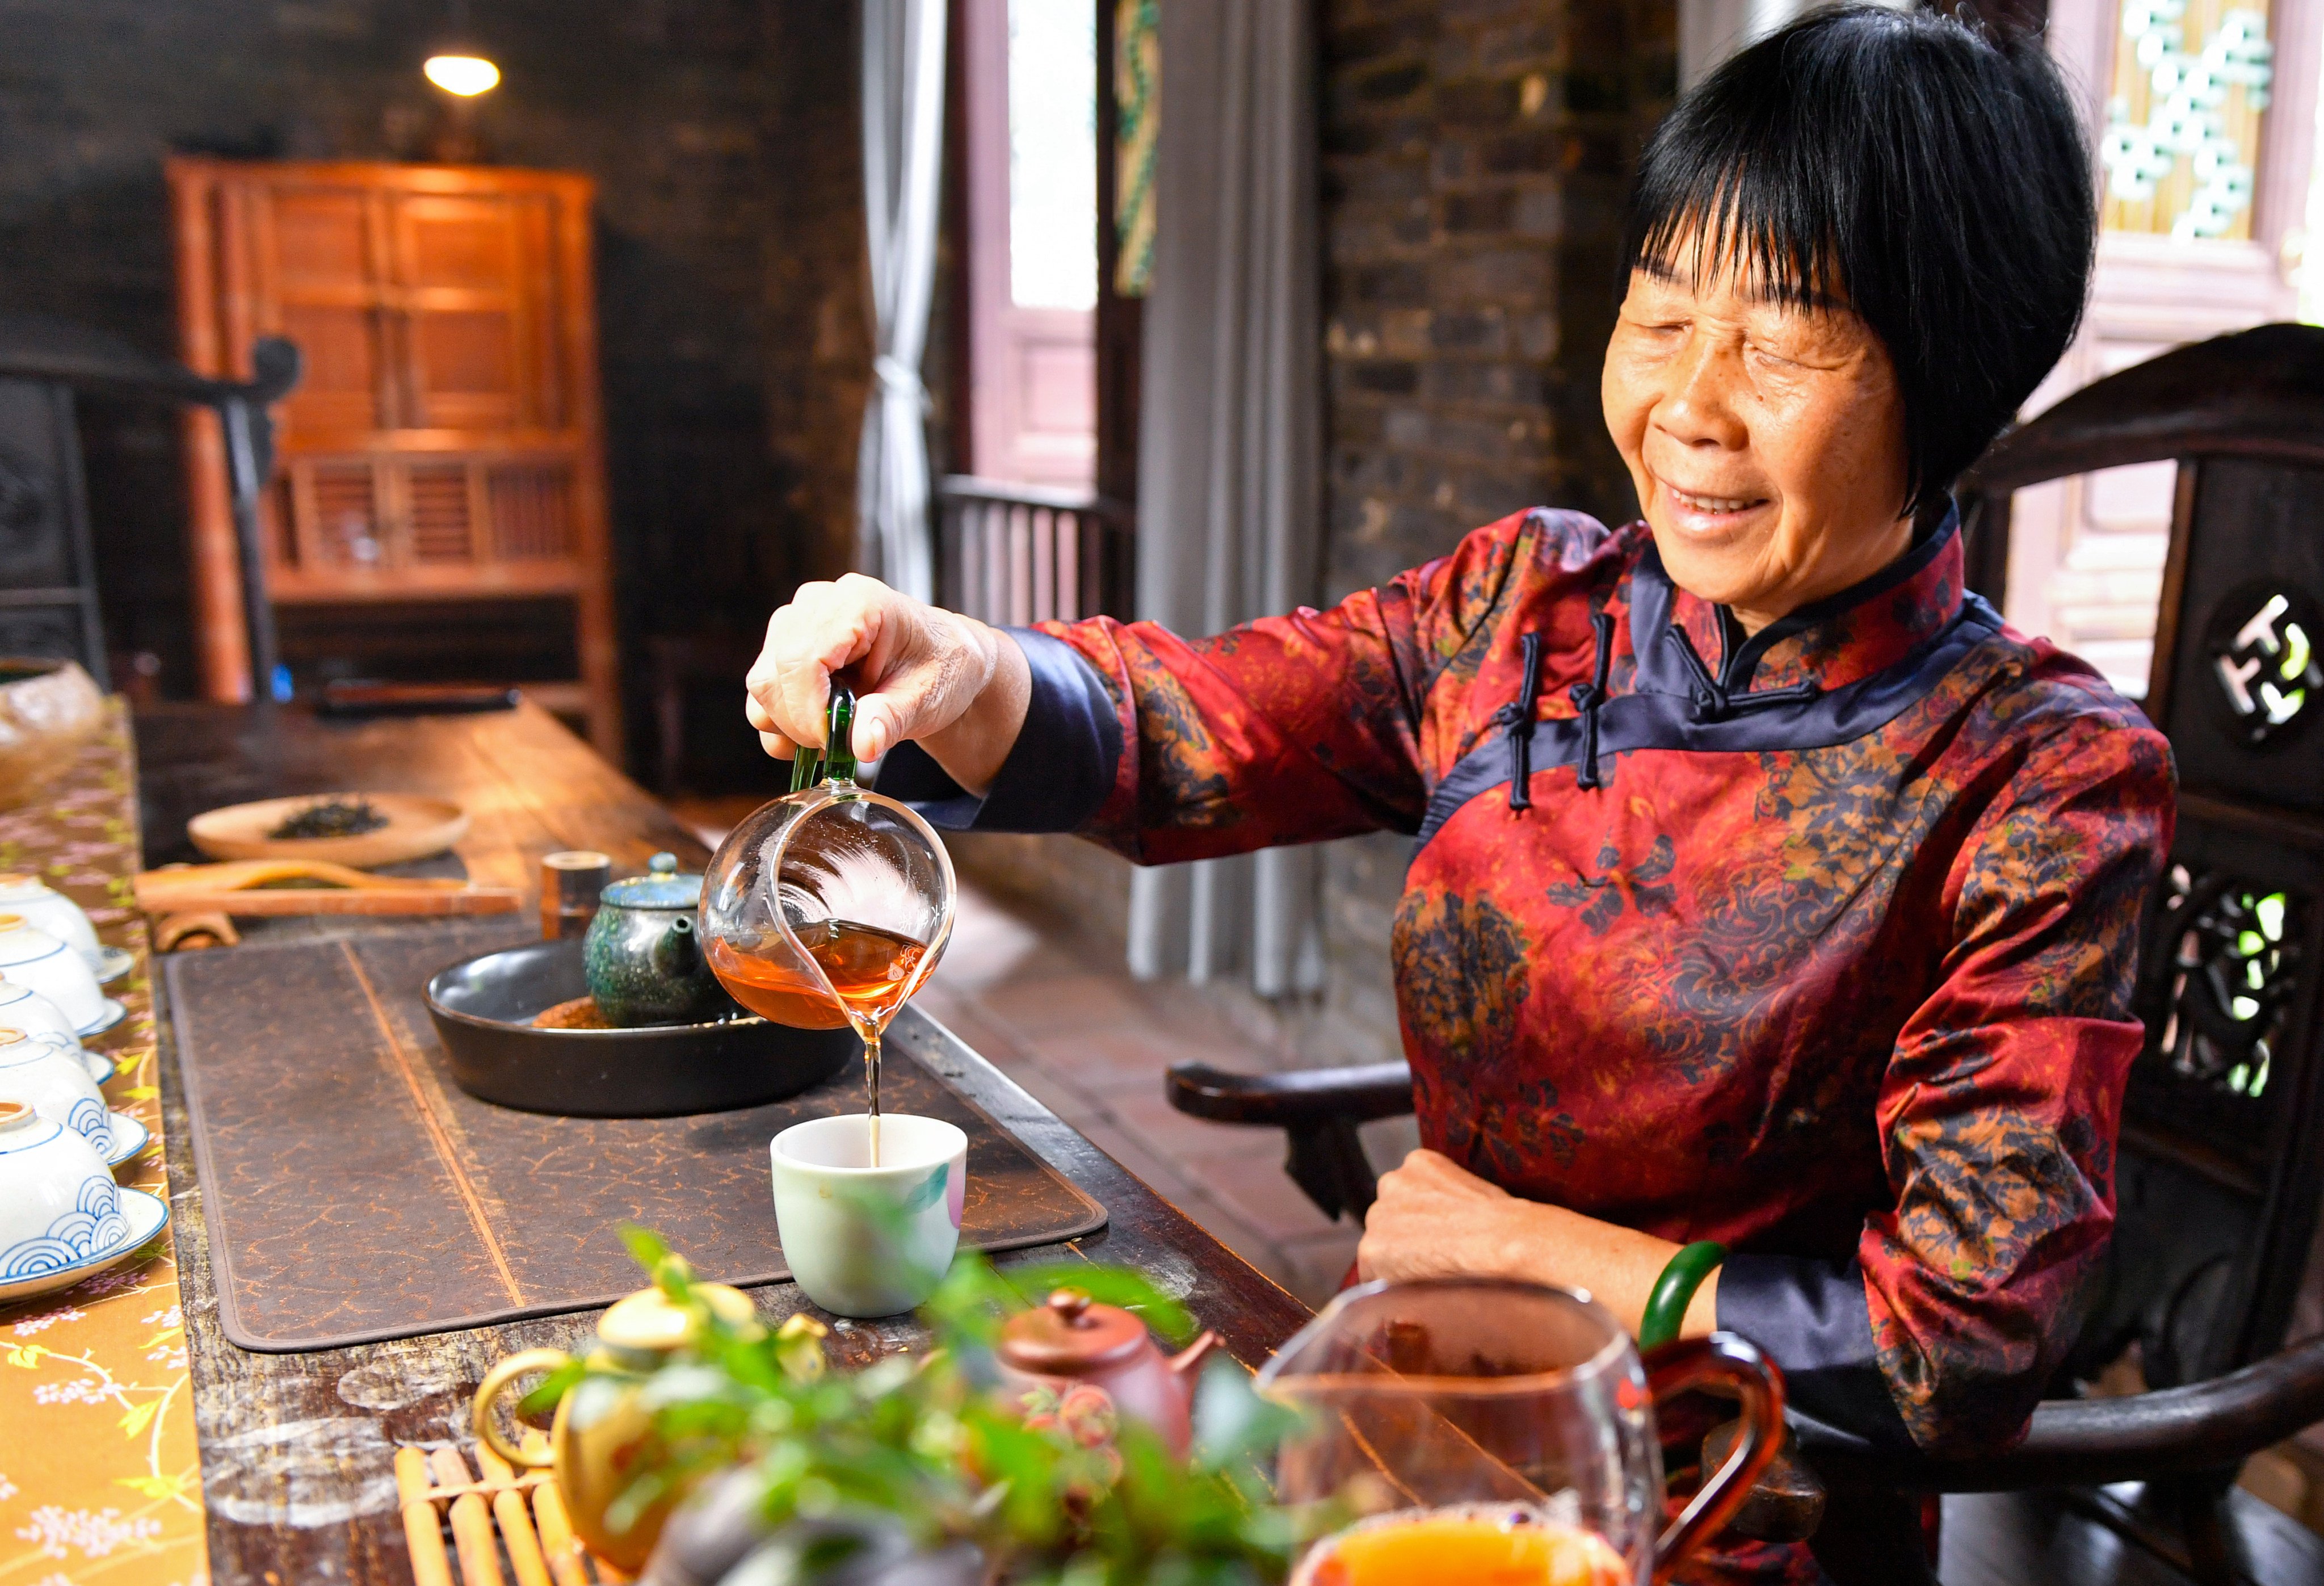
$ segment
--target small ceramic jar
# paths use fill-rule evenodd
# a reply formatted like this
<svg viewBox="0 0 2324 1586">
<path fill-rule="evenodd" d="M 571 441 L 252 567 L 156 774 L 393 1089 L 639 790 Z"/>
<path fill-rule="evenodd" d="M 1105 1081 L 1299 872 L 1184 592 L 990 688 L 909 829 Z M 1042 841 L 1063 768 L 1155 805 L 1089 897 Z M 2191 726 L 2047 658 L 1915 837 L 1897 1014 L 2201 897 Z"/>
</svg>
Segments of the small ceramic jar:
<svg viewBox="0 0 2324 1586">
<path fill-rule="evenodd" d="M 28 1102 L 39 1115 L 68 1127 L 84 1138 L 108 1161 L 113 1157 L 115 1145 L 111 1115 L 102 1093 L 80 1059 L 79 1052 L 13 1029 L 0 1028 L 0 1100 Z"/>
<path fill-rule="evenodd" d="M 0 975 L 14 982 L 26 986 L 51 1000 L 72 1024 L 76 1034 L 94 1032 L 106 1023 L 108 1010 L 106 999 L 91 967 L 60 938 L 28 923 L 22 916 L 0 911 Z"/>
<path fill-rule="evenodd" d="M 649 874 L 606 885 L 584 941 L 584 970 L 592 994 L 604 1018 L 619 1027 L 687 1023 L 712 1017 L 726 1000 L 704 954 L 696 917 L 704 881 L 699 873 L 679 873 L 675 855 L 664 853 L 652 856 Z"/>
<path fill-rule="evenodd" d="M 128 1240 L 131 1231 L 115 1180 L 104 1159 L 83 1137 L 43 1117 L 23 1102 L 0 1102 L 0 1286 L 35 1277 L 107 1254 Z"/>
<path fill-rule="evenodd" d="M 0 872 L 0 912 L 14 913 L 34 927 L 59 938 L 80 955 L 95 973 L 103 973 L 104 952 L 88 917 L 73 899 L 48 887 L 38 876 L 21 872 Z"/>
</svg>

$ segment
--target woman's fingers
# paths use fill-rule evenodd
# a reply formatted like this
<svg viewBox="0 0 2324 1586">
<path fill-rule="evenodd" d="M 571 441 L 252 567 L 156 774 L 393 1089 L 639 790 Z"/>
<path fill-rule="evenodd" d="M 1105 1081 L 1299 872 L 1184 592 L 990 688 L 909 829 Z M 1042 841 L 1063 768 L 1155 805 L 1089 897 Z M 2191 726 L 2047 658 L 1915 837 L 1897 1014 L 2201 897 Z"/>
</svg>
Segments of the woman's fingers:
<svg viewBox="0 0 2324 1586">
<path fill-rule="evenodd" d="M 1380 1176 L 1376 1202 L 1367 1215 L 1358 1254 L 1360 1273 L 1366 1277 L 1411 1278 L 1497 1270 L 1505 1224 L 1518 1212 L 1518 1203 L 1504 1191 L 1464 1169 L 1446 1157 L 1424 1148 L 1412 1151 L 1399 1166 Z"/>
<path fill-rule="evenodd" d="M 831 675 L 869 659 L 889 619 L 888 605 L 901 599 L 875 580 L 852 575 L 835 583 L 810 583 L 798 587 L 791 601 L 772 614 L 761 654 L 746 676 L 746 687 L 753 707 L 752 724 L 762 733 L 778 732 L 793 742 L 822 743 Z"/>
<path fill-rule="evenodd" d="M 803 585 L 770 622 L 766 644 L 748 677 L 746 712 L 755 730 L 797 743 L 822 743 L 832 676 L 845 669 L 858 696 L 851 747 L 859 760 L 876 760 L 905 739 L 928 736 L 957 721 L 991 673 L 992 659 L 980 644 L 981 627 L 905 597 L 871 578 L 853 574 L 835 583 Z"/>
<path fill-rule="evenodd" d="M 746 719 L 758 733 L 763 748 L 768 754 L 779 760 L 791 760 L 797 752 L 797 745 L 792 740 L 776 728 L 772 716 L 761 706 L 756 699 L 746 695 L 745 705 Z"/>
</svg>

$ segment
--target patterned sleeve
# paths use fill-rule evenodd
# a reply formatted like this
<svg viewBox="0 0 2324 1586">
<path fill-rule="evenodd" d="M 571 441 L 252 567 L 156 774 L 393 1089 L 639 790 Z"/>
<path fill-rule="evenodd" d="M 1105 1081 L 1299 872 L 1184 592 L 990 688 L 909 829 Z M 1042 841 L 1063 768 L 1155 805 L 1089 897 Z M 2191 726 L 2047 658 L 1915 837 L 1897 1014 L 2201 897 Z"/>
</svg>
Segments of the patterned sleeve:
<svg viewBox="0 0 2324 1586">
<path fill-rule="evenodd" d="M 2126 705 L 2100 705 L 2072 681 L 2029 689 L 2024 712 L 1999 724 L 2013 744 L 2026 745 L 2007 784 L 1975 821 L 1949 872 L 1941 906 L 1951 924 L 1941 982 L 1902 1030 L 1882 1084 L 1877 1111 L 1894 1208 L 1869 1218 L 1847 1263 L 1738 1256 L 1720 1278 L 1720 1323 L 1771 1341 L 1803 1410 L 1879 1442 L 1905 1442 L 1931 1452 L 1990 1451 L 2020 1436 L 2043 1390 L 2073 1342 L 2114 1222 L 2114 1157 L 2124 1088 L 2143 1033 L 2130 1013 L 2141 914 L 2168 852 L 2176 805 L 2168 745 Z"/>
<path fill-rule="evenodd" d="M 1142 863 L 1168 863 L 1382 829 L 1416 831 L 1431 788 L 1482 724 L 1463 688 L 1532 570 L 1578 574 L 1612 536 L 1578 514 L 1524 512 L 1471 533 L 1452 553 L 1322 611 L 1304 608 L 1205 639 L 1184 640 L 1156 622 L 1096 618 L 1020 633 L 1034 676 L 1034 697 L 1025 729 L 983 800 L 963 797 L 914 745 L 899 746 L 880 782 L 942 825 L 998 830 L 1076 830 Z"/>
</svg>

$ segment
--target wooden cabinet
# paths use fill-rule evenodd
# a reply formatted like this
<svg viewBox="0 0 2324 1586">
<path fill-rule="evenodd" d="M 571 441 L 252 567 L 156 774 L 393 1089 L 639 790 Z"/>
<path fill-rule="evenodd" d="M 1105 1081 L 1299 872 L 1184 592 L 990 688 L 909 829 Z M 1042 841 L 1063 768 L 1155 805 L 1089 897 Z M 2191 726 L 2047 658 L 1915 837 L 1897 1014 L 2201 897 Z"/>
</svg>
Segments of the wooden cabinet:
<svg viewBox="0 0 2324 1586">
<path fill-rule="evenodd" d="M 564 173 L 370 163 L 263 163 L 185 158 L 171 161 L 182 355 L 198 373 L 231 374 L 256 336 L 283 335 L 302 350 L 305 377 L 281 407 L 278 461 L 265 506 L 269 593 L 278 606 L 384 607 L 438 603 L 556 600 L 570 606 L 578 677 L 560 683 L 522 678 L 546 704 L 583 716 L 600 752 L 620 757 L 620 713 L 611 601 L 589 244 L 590 181 Z M 240 698 L 250 685 L 236 604 L 231 521 L 198 510 L 195 529 L 196 605 L 205 690 L 211 698 Z M 194 502 L 216 500 L 224 466 L 216 424 L 201 417 L 188 446 Z"/>
</svg>

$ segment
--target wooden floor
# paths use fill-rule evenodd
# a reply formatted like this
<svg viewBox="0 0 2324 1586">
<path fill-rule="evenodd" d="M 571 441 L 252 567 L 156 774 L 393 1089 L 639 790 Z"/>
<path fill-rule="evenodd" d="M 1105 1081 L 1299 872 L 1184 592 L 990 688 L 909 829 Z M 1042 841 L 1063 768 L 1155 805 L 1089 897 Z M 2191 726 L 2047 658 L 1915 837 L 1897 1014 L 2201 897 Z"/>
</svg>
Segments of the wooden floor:
<svg viewBox="0 0 2324 1586">
<path fill-rule="evenodd" d="M 2150 1546 L 2102 1522 L 2093 1509 L 2102 1506 L 2135 1525 L 2137 1489 L 2125 1486 L 2097 1495 L 2097 1502 L 2046 1493 L 1951 1496 L 1945 1498 L 1940 1575 L 1945 1586 L 2183 1586 L 2193 1578 L 2165 1554 L 2177 1552 L 2174 1539 L 2163 1533 Z M 2230 1496 L 2246 1556 L 2242 1577 L 2253 1586 L 2324 1586 L 2324 1540 L 2288 1517 L 2239 1489 Z"/>
</svg>

